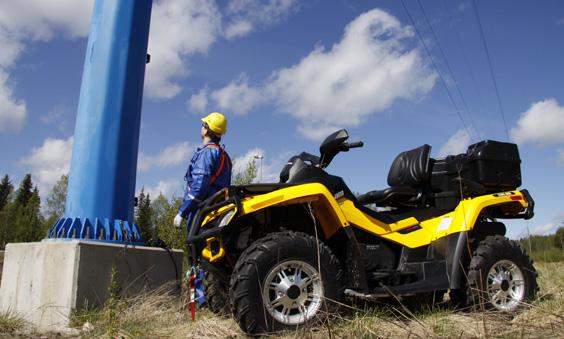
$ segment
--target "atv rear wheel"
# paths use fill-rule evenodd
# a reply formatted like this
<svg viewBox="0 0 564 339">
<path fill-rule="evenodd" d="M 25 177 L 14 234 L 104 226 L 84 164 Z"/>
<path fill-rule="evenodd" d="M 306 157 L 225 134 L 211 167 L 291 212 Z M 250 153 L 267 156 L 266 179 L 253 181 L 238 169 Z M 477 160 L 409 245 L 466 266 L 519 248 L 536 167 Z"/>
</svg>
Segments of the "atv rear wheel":
<svg viewBox="0 0 564 339">
<path fill-rule="evenodd" d="M 465 289 L 451 291 L 451 299 L 456 306 L 461 307 L 471 306 L 475 309 L 495 310 L 505 312 L 516 311 L 523 303 L 533 300 L 538 290 L 538 286 L 536 281 L 537 273 L 530 258 L 522 249 L 519 244 L 499 235 L 486 237 L 479 245 L 473 253 L 468 272 L 468 280 Z"/>
<path fill-rule="evenodd" d="M 215 314 L 222 317 L 226 317 L 230 315 L 231 312 L 229 302 L 229 297 L 228 288 L 227 284 L 222 281 L 217 276 L 207 270 L 204 275 L 203 283 L 204 289 L 204 294 L 206 298 L 207 304 L 210 310 Z"/>
<path fill-rule="evenodd" d="M 288 231 L 286 232 L 274 233 L 256 241 L 242 253 L 231 276 L 230 291 L 232 311 L 241 329 L 248 334 L 261 334 L 286 330 L 294 330 L 298 327 L 312 325 L 323 315 L 327 315 L 336 311 L 338 305 L 333 301 L 342 302 L 344 298 L 342 281 L 343 271 L 337 258 L 326 245 L 305 233 Z"/>
</svg>

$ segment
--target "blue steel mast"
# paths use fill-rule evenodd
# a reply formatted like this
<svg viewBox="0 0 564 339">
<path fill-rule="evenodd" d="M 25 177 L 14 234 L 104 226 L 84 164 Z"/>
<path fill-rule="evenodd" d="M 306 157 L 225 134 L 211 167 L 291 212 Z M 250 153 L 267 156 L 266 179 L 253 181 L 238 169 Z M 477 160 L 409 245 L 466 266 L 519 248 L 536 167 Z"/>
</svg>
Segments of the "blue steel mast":
<svg viewBox="0 0 564 339">
<path fill-rule="evenodd" d="M 142 99 L 152 0 L 95 0 L 86 54 L 76 122 L 65 214 L 51 229 L 49 238 L 68 238 L 95 239 L 107 241 L 142 243 L 137 227 L 133 222 L 134 200 Z"/>
</svg>

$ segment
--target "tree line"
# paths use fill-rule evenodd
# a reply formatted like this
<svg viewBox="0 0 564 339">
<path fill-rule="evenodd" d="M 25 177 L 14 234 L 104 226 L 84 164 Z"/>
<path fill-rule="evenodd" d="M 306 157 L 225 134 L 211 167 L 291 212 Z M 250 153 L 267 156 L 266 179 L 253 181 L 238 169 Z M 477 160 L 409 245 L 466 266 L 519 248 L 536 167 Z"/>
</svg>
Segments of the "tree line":
<svg viewBox="0 0 564 339">
<path fill-rule="evenodd" d="M 33 183 L 31 174 L 26 174 L 16 190 L 9 176 L 5 174 L 0 183 L 0 249 L 4 249 L 6 244 L 16 242 L 28 242 L 39 241 L 47 236 L 48 232 L 55 223 L 64 213 L 68 183 L 68 175 L 63 175 L 55 184 L 46 198 L 44 211 L 42 208 L 42 202 L 37 185 Z M 184 248 L 185 230 L 173 228 L 172 221 L 182 201 L 182 197 L 173 196 L 169 199 L 160 193 L 154 200 L 142 187 L 135 208 L 135 222 L 140 228 L 143 238 L 150 242 L 160 239 L 172 248 Z M 252 159 L 241 173 L 234 173 L 232 184 L 237 185 L 252 183 L 257 176 L 257 168 L 255 163 Z"/>
<path fill-rule="evenodd" d="M 558 230 L 554 234 L 546 235 L 533 235 L 520 239 L 521 246 L 528 252 L 535 261 L 553 262 L 564 261 L 564 221 L 560 221 Z"/>
</svg>

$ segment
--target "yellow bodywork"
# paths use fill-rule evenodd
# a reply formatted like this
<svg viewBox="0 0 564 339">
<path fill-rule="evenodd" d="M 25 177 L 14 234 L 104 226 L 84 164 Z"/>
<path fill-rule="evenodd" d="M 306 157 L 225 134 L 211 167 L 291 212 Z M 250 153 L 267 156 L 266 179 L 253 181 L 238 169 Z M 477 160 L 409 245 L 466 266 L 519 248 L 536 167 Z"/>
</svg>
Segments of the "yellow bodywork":
<svg viewBox="0 0 564 339">
<path fill-rule="evenodd" d="M 241 201 L 241 210 L 239 216 L 250 214 L 274 206 L 281 206 L 302 203 L 308 203 L 322 230 L 326 239 L 330 238 L 340 227 L 357 227 L 367 232 L 407 247 L 414 248 L 426 245 L 438 239 L 454 233 L 472 230 L 476 221 L 483 209 L 489 206 L 511 204 L 513 211 L 517 213 L 526 209 L 527 203 L 522 193 L 518 191 L 513 191 L 480 196 L 463 200 L 459 204 L 454 210 L 443 215 L 423 221 L 419 221 L 414 217 L 409 217 L 394 223 L 388 224 L 374 218 L 358 209 L 351 200 L 343 196 L 336 199 L 323 184 L 311 183 L 284 188 L 268 193 L 247 197 Z M 204 224 L 236 206 L 228 205 L 205 218 Z M 202 255 L 209 261 L 211 252 L 208 245 Z M 218 256 L 214 256 L 214 261 L 218 260 Z"/>
<path fill-rule="evenodd" d="M 280 206 L 303 203 L 309 203 L 312 209 L 312 212 L 318 220 L 326 238 L 330 237 L 341 227 L 348 227 L 349 223 L 346 218 L 334 197 L 324 185 L 315 183 L 293 186 L 268 193 L 247 198 L 241 201 L 242 209 L 239 215 L 251 214 L 263 209 L 273 206 Z"/>
</svg>

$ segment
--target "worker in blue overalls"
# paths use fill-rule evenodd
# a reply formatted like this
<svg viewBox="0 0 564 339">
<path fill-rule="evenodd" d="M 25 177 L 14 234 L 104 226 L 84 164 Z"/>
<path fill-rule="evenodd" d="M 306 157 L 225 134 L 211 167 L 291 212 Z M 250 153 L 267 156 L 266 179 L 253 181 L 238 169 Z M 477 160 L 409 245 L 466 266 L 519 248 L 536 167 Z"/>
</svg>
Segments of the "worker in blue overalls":
<svg viewBox="0 0 564 339">
<path fill-rule="evenodd" d="M 183 220 L 186 219 L 186 230 L 188 231 L 195 213 L 198 207 L 199 203 L 230 184 L 231 178 L 232 163 L 224 147 L 220 146 L 221 137 L 226 133 L 227 127 L 227 121 L 224 115 L 217 112 L 213 112 L 202 119 L 201 135 L 203 146 L 197 149 L 192 158 L 184 178 L 186 182 L 185 192 L 182 203 L 174 220 L 174 226 L 178 228 L 182 226 Z M 200 306 L 205 302 L 202 283 L 203 271 L 196 273 L 196 300 Z"/>
</svg>

